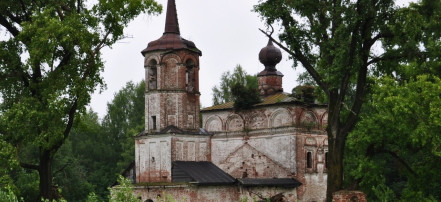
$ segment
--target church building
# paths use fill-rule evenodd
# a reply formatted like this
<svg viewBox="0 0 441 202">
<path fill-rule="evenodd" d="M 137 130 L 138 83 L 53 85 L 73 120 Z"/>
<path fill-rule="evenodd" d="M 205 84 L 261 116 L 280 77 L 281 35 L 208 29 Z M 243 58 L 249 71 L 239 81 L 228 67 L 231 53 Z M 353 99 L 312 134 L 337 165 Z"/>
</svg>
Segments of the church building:
<svg viewBox="0 0 441 202">
<path fill-rule="evenodd" d="M 178 201 L 256 201 L 270 199 L 274 201 L 325 201 L 327 176 L 326 171 L 327 153 L 328 147 L 325 129 L 327 122 L 326 106 L 293 97 L 283 92 L 282 83 L 283 74 L 277 70 L 276 66 L 281 60 L 281 51 L 270 42 L 261 49 L 258 58 L 262 64 L 262 70 L 258 75 L 258 79 L 261 102 L 253 105 L 251 109 L 235 111 L 232 102 L 200 109 L 199 74 L 200 67 L 200 59 L 202 53 L 193 42 L 185 39 L 180 36 L 175 0 L 168 0 L 165 27 L 162 37 L 152 42 L 143 50 L 146 88 L 145 97 L 145 130 L 135 137 L 135 164 L 128 176 L 132 177 L 135 187 L 134 194 L 139 194 L 143 201 L 155 200 L 159 197 L 171 196 Z"/>
</svg>

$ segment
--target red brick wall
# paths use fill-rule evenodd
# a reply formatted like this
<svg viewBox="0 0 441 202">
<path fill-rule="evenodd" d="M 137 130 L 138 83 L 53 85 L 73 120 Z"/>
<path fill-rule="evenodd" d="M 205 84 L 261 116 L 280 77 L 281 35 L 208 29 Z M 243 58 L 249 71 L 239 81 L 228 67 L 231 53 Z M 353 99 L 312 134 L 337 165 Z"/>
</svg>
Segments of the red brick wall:
<svg viewBox="0 0 441 202">
<path fill-rule="evenodd" d="M 199 55 L 189 50 L 181 50 L 168 53 L 161 51 L 145 54 L 146 78 L 149 74 L 150 66 L 152 60 L 157 61 L 157 88 L 153 89 L 147 88 L 146 95 L 146 130 L 153 132 L 157 132 L 170 125 L 173 125 L 185 130 L 197 130 L 200 128 L 199 123 L 199 109 L 200 105 L 199 94 Z M 187 65 L 186 61 L 191 59 L 194 65 L 190 71 L 187 71 Z M 152 116 L 156 116 L 156 130 L 152 131 Z M 187 85 L 187 72 L 189 79 Z"/>
<path fill-rule="evenodd" d="M 260 93 L 262 96 L 266 96 L 274 94 L 278 92 L 283 92 L 282 83 L 282 76 L 276 75 L 265 75 L 267 76 L 262 76 L 258 77 L 259 89 Z"/>
</svg>

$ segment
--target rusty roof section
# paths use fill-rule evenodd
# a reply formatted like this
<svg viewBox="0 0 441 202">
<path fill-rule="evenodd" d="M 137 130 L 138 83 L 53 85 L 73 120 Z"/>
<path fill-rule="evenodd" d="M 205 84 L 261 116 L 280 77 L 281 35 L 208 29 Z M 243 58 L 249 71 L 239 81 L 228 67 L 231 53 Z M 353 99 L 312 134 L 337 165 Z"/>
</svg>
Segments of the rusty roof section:
<svg viewBox="0 0 441 202">
<path fill-rule="evenodd" d="M 267 97 L 264 98 L 261 102 L 254 105 L 252 106 L 259 106 L 270 105 L 279 103 L 283 103 L 295 101 L 296 99 L 292 97 L 285 93 L 276 93 L 278 94 L 271 95 Z M 220 110 L 227 109 L 232 109 L 234 104 L 234 102 L 227 102 L 229 103 L 219 104 L 221 105 L 216 105 L 202 109 L 202 111 Z"/>
<path fill-rule="evenodd" d="M 167 33 L 169 33 L 180 34 L 179 25 L 177 15 L 175 0 L 168 0 L 166 18 L 165 25 L 165 29 L 164 34 Z"/>
<path fill-rule="evenodd" d="M 216 110 L 221 109 L 229 109 L 233 108 L 234 102 L 226 102 L 228 103 L 224 103 L 222 104 L 216 105 L 202 109 L 204 111 Z"/>
<path fill-rule="evenodd" d="M 294 101 L 294 99 L 293 99 L 286 94 L 284 93 L 278 93 L 267 97 L 265 97 L 263 101 L 254 105 L 254 106 L 269 105 L 278 103 L 283 102 L 287 102 Z"/>
<path fill-rule="evenodd" d="M 166 18 L 165 25 L 165 29 L 162 37 L 156 40 L 149 43 L 147 47 L 141 52 L 143 56 L 147 53 L 152 51 L 161 50 L 175 50 L 186 49 L 197 53 L 202 56 L 202 52 L 197 48 L 193 42 L 185 39 L 180 36 L 180 32 L 177 14 L 175 0 L 168 0 Z"/>
</svg>

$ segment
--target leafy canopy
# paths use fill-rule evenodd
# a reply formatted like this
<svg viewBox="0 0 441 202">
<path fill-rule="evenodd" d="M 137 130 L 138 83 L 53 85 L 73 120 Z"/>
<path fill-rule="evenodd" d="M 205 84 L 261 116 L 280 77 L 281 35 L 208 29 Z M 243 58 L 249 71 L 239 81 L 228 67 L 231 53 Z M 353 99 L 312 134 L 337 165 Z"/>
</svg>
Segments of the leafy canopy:
<svg viewBox="0 0 441 202">
<path fill-rule="evenodd" d="M 238 85 L 243 86 L 249 89 L 258 89 L 258 83 L 256 75 L 250 75 L 246 72 L 243 69 L 240 65 L 237 65 L 232 74 L 230 71 L 224 72 L 221 77 L 221 82 L 219 86 L 215 86 L 212 88 L 213 96 L 213 105 L 221 104 L 233 101 L 234 97 L 232 91 L 233 86 Z"/>
<path fill-rule="evenodd" d="M 362 108 L 372 84 L 371 76 L 396 75 L 400 77 L 404 76 L 400 70 L 407 64 L 413 64 L 417 66 L 415 71 L 429 73 L 439 72 L 439 68 L 429 68 L 433 66 L 439 67 L 440 47 L 440 25 L 439 20 L 441 8 L 441 1 L 423 0 L 403 8 L 395 6 L 393 0 L 337 0 L 333 1 L 319 0 L 264 0 L 255 6 L 255 11 L 259 13 L 268 26 L 278 24 L 281 28 L 277 40 L 272 36 L 273 32 L 261 31 L 289 54 L 295 64 L 303 66 L 313 80 L 326 95 L 328 106 L 328 125 L 327 129 L 329 146 L 329 161 L 327 193 L 327 200 L 331 201 L 332 193 L 343 188 L 343 161 L 345 144 L 348 136 L 355 126 L 362 112 Z M 405 82 L 407 77 L 402 77 Z"/>
<path fill-rule="evenodd" d="M 358 180 L 361 187 L 369 196 L 374 196 L 372 187 L 377 187 L 381 185 L 392 191 L 393 195 L 405 200 L 412 199 L 416 194 L 421 193 L 421 197 L 435 197 L 437 201 L 441 199 L 441 176 L 437 170 L 441 169 L 441 115 L 441 81 L 438 77 L 429 75 L 418 75 L 415 79 L 411 79 L 403 83 L 398 82 L 390 77 L 383 77 L 377 80 L 372 96 L 372 101 L 367 104 L 365 108 L 366 112 L 350 135 L 347 143 L 349 154 L 346 159 L 347 164 L 348 180 Z M 381 198 L 372 198 L 372 200 L 380 200 Z M 406 198 L 408 194 L 412 198 Z"/>
<path fill-rule="evenodd" d="M 103 89 L 104 85 L 100 73 L 104 67 L 100 52 L 103 47 L 110 47 L 117 41 L 124 38 L 123 29 L 133 19 L 141 13 L 156 14 L 160 12 L 162 7 L 153 0 L 96 1 L 92 2 L 71 0 L 55 1 L 40 1 L 22 0 L 18 3 L 13 0 L 2 0 L 0 4 L 0 28 L 8 36 L 0 42 L 0 139 L 14 147 L 21 166 L 27 169 L 37 170 L 40 176 L 40 196 L 51 199 L 57 196 L 52 190 L 52 177 L 51 164 L 55 154 L 63 144 L 69 135 L 74 123 L 75 117 L 78 112 L 83 111 L 90 100 L 90 95 L 97 88 Z M 24 156 L 21 152 L 32 150 L 38 155 Z"/>
</svg>

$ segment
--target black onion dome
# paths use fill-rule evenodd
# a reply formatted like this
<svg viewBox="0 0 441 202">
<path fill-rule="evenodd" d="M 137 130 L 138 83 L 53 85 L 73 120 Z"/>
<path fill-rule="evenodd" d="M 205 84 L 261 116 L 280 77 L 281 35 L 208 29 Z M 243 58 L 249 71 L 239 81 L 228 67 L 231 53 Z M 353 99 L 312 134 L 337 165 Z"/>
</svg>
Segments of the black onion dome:
<svg viewBox="0 0 441 202">
<path fill-rule="evenodd" d="M 262 64 L 264 64 L 265 68 L 265 71 L 277 71 L 275 67 L 281 60 L 282 59 L 282 55 L 280 49 L 274 46 L 270 38 L 269 41 L 266 47 L 262 48 L 259 54 L 259 59 Z"/>
</svg>

